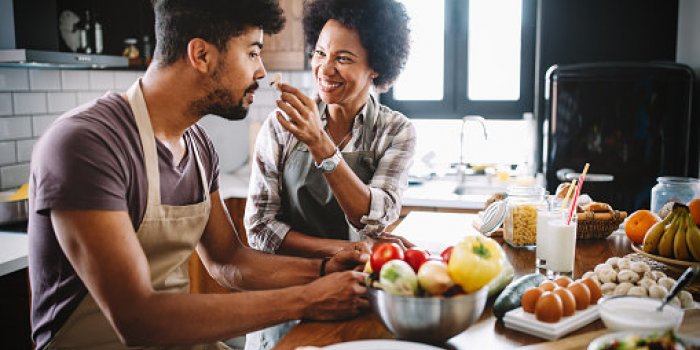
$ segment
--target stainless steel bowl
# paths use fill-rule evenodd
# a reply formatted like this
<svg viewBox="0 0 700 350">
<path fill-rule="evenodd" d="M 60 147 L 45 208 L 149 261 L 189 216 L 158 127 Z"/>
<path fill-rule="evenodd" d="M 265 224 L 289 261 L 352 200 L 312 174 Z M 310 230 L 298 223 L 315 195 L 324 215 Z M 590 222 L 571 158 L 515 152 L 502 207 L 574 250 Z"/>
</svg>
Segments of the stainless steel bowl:
<svg viewBox="0 0 700 350">
<path fill-rule="evenodd" d="M 370 302 L 374 311 L 380 318 L 385 327 L 398 338 L 434 344 L 443 344 L 449 339 L 464 331 L 481 316 L 487 299 L 488 286 L 476 292 L 470 294 L 452 297 L 413 297 L 393 295 L 382 290 L 369 287 L 368 291 Z"/>
<path fill-rule="evenodd" d="M 0 194 L 0 225 L 8 224 L 20 222 L 28 220 L 28 200 L 24 199 L 20 200 L 11 200 L 9 195 Z"/>
</svg>

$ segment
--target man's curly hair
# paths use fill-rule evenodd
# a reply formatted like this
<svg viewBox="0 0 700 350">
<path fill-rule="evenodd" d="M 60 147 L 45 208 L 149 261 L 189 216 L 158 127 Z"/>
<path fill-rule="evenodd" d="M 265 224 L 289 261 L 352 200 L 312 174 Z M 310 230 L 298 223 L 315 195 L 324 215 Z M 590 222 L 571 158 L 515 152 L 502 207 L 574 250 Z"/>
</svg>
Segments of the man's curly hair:
<svg viewBox="0 0 700 350">
<path fill-rule="evenodd" d="M 379 74 L 374 80 L 374 85 L 381 89 L 388 89 L 398 76 L 406 64 L 410 47 L 410 31 L 408 27 L 408 17 L 404 5 L 394 0 L 313 0 L 307 2 L 304 7 L 303 23 L 306 45 L 310 52 L 314 49 L 321 31 L 327 21 L 333 19 L 358 32 L 361 44 L 367 50 L 369 67 Z"/>
<path fill-rule="evenodd" d="M 155 14 L 156 51 L 155 55 L 163 66 L 170 65 L 186 55 L 188 42 L 194 38 L 201 38 L 214 45 L 220 50 L 225 51 L 226 45 L 230 39 L 243 33 L 247 28 L 254 27 L 260 28 L 267 34 L 275 34 L 283 28 L 285 21 L 278 0 L 152 0 Z"/>
</svg>

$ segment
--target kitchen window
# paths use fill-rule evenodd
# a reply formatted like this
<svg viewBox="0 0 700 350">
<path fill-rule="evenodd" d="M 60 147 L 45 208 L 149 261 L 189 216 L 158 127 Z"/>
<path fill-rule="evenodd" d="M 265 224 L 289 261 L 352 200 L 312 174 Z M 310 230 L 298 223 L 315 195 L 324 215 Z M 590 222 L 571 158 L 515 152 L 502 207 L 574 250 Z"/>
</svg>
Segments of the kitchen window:
<svg viewBox="0 0 700 350">
<path fill-rule="evenodd" d="M 382 95 L 382 102 L 392 108 L 414 118 L 460 118 L 465 115 L 479 115 L 493 119 L 520 119 L 524 113 L 533 111 L 534 70 L 535 2 L 527 0 L 399 0 L 405 5 L 410 18 L 412 41 L 411 53 L 404 71 L 391 89 Z"/>
</svg>

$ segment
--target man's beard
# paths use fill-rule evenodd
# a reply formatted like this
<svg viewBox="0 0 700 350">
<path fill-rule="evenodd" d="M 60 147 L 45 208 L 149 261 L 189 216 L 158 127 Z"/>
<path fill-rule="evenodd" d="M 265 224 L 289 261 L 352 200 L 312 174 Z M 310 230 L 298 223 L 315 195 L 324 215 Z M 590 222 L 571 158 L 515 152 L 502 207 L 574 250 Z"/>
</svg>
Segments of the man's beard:
<svg viewBox="0 0 700 350">
<path fill-rule="evenodd" d="M 218 63 L 211 77 L 214 84 L 214 89 L 208 95 L 201 99 L 193 102 L 191 109 L 199 116 L 210 114 L 219 116 L 228 120 L 240 120 L 246 118 L 248 111 L 248 107 L 244 106 L 244 99 L 248 93 L 253 93 L 259 86 L 256 80 L 246 89 L 238 102 L 233 99 L 233 93 L 226 85 L 221 83 L 221 76 L 227 69 L 227 64 L 222 58 Z"/>
<path fill-rule="evenodd" d="M 205 97 L 192 103 L 192 108 L 196 115 L 203 116 L 209 114 L 216 115 L 229 120 L 240 120 L 246 118 L 248 111 L 248 107 L 244 106 L 244 99 L 246 94 L 254 92 L 259 86 L 258 82 L 253 82 L 244 92 L 240 100 L 236 103 L 233 98 L 230 90 L 219 85 Z"/>
</svg>

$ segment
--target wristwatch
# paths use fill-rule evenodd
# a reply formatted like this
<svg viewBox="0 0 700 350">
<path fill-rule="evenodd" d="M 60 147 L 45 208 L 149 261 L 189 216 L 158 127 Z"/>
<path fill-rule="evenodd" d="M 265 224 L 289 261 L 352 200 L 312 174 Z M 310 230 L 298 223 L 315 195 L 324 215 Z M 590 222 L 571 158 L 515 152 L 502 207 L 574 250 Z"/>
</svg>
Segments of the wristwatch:
<svg viewBox="0 0 700 350">
<path fill-rule="evenodd" d="M 330 173 L 334 171 L 342 159 L 341 151 L 336 147 L 336 151 L 331 157 L 324 159 L 319 163 L 314 162 L 316 168 L 320 170 L 324 173 Z"/>
</svg>

